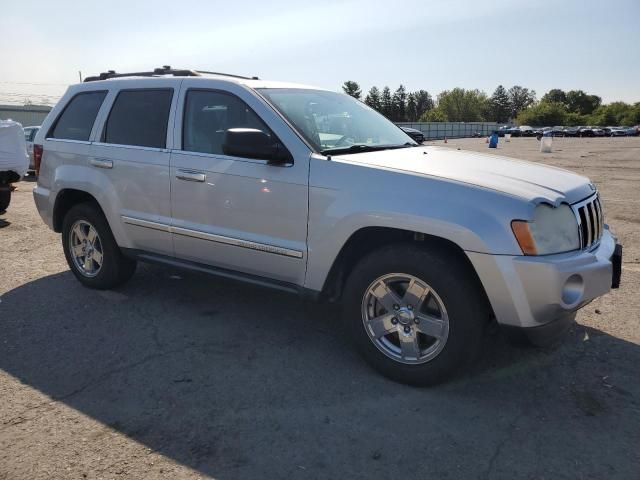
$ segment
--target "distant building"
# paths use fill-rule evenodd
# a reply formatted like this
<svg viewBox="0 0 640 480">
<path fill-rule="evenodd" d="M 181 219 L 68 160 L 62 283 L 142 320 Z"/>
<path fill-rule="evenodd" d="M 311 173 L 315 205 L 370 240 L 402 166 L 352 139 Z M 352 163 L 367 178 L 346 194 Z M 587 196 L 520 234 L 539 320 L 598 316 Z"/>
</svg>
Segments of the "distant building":
<svg viewBox="0 0 640 480">
<path fill-rule="evenodd" d="M 0 120 L 5 120 L 10 119 L 20 123 L 25 127 L 28 126 L 37 126 L 41 125 L 48 113 L 53 108 L 49 106 L 35 105 L 18 106 L 20 105 L 0 105 Z"/>
</svg>

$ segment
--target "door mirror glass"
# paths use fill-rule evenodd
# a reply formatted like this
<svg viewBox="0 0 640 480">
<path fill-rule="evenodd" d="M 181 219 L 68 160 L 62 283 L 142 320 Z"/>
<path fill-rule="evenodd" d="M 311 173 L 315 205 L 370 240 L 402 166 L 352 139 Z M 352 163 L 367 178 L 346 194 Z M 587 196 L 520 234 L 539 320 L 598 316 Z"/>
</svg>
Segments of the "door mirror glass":
<svg viewBox="0 0 640 480">
<path fill-rule="evenodd" d="M 252 128 L 232 128 L 226 130 L 222 149 L 225 155 L 247 158 L 267 160 L 271 163 L 278 164 L 291 163 L 291 157 L 288 151 L 278 142 L 273 140 L 270 135 L 261 130 Z"/>
</svg>

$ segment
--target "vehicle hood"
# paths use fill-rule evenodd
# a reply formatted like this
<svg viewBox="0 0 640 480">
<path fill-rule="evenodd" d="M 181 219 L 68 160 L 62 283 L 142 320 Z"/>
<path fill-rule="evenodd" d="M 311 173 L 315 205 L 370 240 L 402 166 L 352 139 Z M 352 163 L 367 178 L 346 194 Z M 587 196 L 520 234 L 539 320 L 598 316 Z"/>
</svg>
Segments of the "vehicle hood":
<svg viewBox="0 0 640 480">
<path fill-rule="evenodd" d="M 569 171 L 546 165 L 519 160 L 501 156 L 434 146 L 417 147 L 369 152 L 332 157 L 332 160 L 354 164 L 358 164 L 372 168 L 388 169 L 408 174 L 433 176 L 498 191 L 536 203 L 547 202 L 557 206 L 563 202 L 574 203 L 591 195 L 595 189 L 587 178 Z"/>
</svg>

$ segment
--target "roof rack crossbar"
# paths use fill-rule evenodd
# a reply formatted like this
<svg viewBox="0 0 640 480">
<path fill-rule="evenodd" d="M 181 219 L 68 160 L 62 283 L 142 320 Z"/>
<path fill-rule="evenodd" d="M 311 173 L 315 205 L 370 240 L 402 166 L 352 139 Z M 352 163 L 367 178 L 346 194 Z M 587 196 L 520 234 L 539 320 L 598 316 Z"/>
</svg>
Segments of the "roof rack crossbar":
<svg viewBox="0 0 640 480">
<path fill-rule="evenodd" d="M 152 77 L 164 75 L 183 76 L 202 76 L 202 74 L 208 74 L 224 76 L 242 79 L 250 79 L 257 80 L 258 76 L 250 77 L 216 72 L 189 70 L 191 69 L 174 69 L 169 66 L 163 66 L 152 71 L 148 71 L 124 73 L 118 73 L 113 70 L 108 70 L 107 72 L 103 72 L 96 76 L 85 77 L 84 82 L 89 82 L 117 78 L 138 76 L 147 77 Z"/>
<path fill-rule="evenodd" d="M 84 82 L 87 82 L 117 78 L 137 76 L 150 77 L 162 75 L 185 76 L 200 76 L 200 74 L 192 70 L 184 69 L 173 69 L 169 66 L 162 66 L 164 67 L 156 68 L 152 71 L 133 72 L 125 73 L 118 73 L 113 70 L 108 70 L 107 72 L 103 72 L 96 76 L 92 76 L 84 78 Z"/>
</svg>

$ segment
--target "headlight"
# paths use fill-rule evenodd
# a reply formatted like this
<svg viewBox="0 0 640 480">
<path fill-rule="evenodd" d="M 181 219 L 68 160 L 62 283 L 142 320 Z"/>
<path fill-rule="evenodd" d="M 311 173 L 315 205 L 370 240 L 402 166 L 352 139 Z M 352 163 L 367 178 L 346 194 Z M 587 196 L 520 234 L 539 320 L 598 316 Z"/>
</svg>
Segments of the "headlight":
<svg viewBox="0 0 640 480">
<path fill-rule="evenodd" d="M 535 208 L 533 221 L 529 222 L 514 219 L 511 224 L 513 232 L 522 250 L 525 255 L 542 255 L 566 252 L 580 248 L 580 241 L 577 220 L 570 206 L 565 203 L 556 208 L 546 204 L 540 204 Z"/>
</svg>

